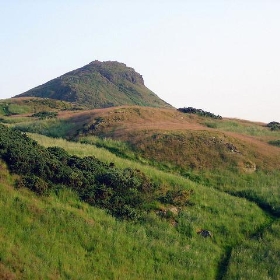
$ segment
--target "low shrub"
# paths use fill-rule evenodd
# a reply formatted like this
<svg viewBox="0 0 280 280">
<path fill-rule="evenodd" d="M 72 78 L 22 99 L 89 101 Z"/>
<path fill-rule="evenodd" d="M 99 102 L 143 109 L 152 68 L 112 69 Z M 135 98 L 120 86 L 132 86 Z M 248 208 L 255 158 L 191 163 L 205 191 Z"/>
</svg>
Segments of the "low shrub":
<svg viewBox="0 0 280 280">
<path fill-rule="evenodd" d="M 66 151 L 61 148 L 57 147 L 44 148 L 19 131 L 10 129 L 0 124 L 0 156 L 7 164 L 12 172 L 21 175 L 21 179 L 18 182 L 18 187 L 23 186 L 28 188 L 40 195 L 64 187 L 70 188 L 76 192 L 82 200 L 94 205 L 107 209 L 110 213 L 120 218 L 133 219 L 138 219 L 143 211 L 147 211 L 147 205 L 157 198 L 154 191 L 159 187 L 151 181 L 145 174 L 140 171 L 129 168 L 123 169 L 119 169 L 111 164 L 104 163 L 92 156 L 81 158 L 69 155 Z M 171 195 L 171 203 L 177 204 L 181 204 L 188 194 L 178 192 Z"/>
<path fill-rule="evenodd" d="M 267 142 L 271 145 L 275 145 L 274 146 L 280 147 L 280 140 L 274 140 Z"/>
<path fill-rule="evenodd" d="M 43 111 L 36 113 L 31 116 L 33 117 L 37 117 L 41 119 L 45 119 L 56 118 L 58 114 L 57 112 L 50 112 L 46 111 Z"/>
<path fill-rule="evenodd" d="M 278 122 L 273 121 L 269 123 L 265 126 L 269 127 L 272 131 L 280 130 L 280 123 Z"/>
<path fill-rule="evenodd" d="M 29 175 L 27 176 L 22 176 L 17 182 L 17 187 L 25 187 L 31 190 L 40 195 L 42 195 L 47 194 L 49 187 L 49 185 L 42 179 L 34 175 Z"/>
<path fill-rule="evenodd" d="M 221 119 L 223 118 L 219 115 L 216 115 L 207 111 L 201 110 L 203 109 L 198 109 L 191 107 L 186 107 L 182 108 L 179 108 L 178 111 L 185 113 L 192 114 L 196 114 L 204 117 L 208 117 L 216 119 Z"/>
</svg>

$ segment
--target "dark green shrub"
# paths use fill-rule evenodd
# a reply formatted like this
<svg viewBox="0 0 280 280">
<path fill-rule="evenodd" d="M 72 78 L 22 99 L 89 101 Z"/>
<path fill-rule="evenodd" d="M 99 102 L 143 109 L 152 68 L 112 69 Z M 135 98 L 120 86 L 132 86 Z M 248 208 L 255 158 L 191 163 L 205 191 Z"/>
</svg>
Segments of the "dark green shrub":
<svg viewBox="0 0 280 280">
<path fill-rule="evenodd" d="M 112 214 L 120 218 L 135 219 L 139 216 L 142 210 L 144 202 L 149 200 L 153 191 L 156 187 L 144 174 L 137 170 L 129 169 L 118 169 L 111 165 L 104 163 L 93 157 L 80 158 L 75 156 L 71 156 L 64 150 L 58 147 L 44 148 L 19 131 L 10 129 L 4 126 L 0 126 L 0 156 L 7 164 L 12 172 L 22 175 L 17 185 L 26 187 L 39 194 L 45 194 L 48 190 L 63 187 L 68 187 L 77 192 L 81 199 L 93 205 L 108 209 Z"/>
<path fill-rule="evenodd" d="M 38 177 L 34 175 L 31 175 L 27 176 L 22 176 L 17 182 L 17 187 L 25 187 L 31 190 L 40 195 L 47 194 L 48 190 L 49 190 L 49 186 L 45 181 Z"/>
<path fill-rule="evenodd" d="M 278 122 L 273 121 L 269 123 L 265 126 L 269 127 L 272 131 L 280 130 L 280 123 Z"/>
<path fill-rule="evenodd" d="M 37 117 L 41 119 L 47 119 L 56 118 L 58 114 L 57 112 L 50 112 L 46 111 L 43 111 L 36 113 L 31 116 L 33 117 Z"/>
<path fill-rule="evenodd" d="M 157 199 L 155 192 L 158 188 L 145 174 L 140 171 L 129 168 L 124 169 L 119 169 L 111 164 L 107 164 L 100 161 L 93 156 L 82 158 L 75 156 L 71 156 L 64 150 L 58 147 L 44 148 L 19 131 L 10 129 L 0 124 L 0 156 L 7 164 L 11 172 L 21 175 L 18 185 L 26 187 L 39 194 L 44 194 L 51 190 L 56 190 L 67 187 L 75 191 L 81 199 L 91 204 L 107 209 L 116 217 L 128 219 L 137 219 L 146 211 L 149 204 Z M 170 191 L 165 198 L 166 203 L 177 205 L 185 205 L 189 198 L 190 193 L 187 191 Z"/>
<path fill-rule="evenodd" d="M 273 145 L 279 147 L 280 147 L 280 140 L 275 140 L 267 142 L 271 145 Z"/>
<path fill-rule="evenodd" d="M 216 123 L 211 122 L 208 122 L 204 123 L 207 127 L 212 128 L 217 128 L 218 127 Z"/>
<path fill-rule="evenodd" d="M 221 119 L 223 118 L 219 115 L 216 115 L 212 113 L 205 111 L 201 109 L 197 109 L 192 107 L 186 107 L 182 108 L 179 108 L 178 111 L 185 113 L 192 114 L 196 114 L 204 117 L 208 117 L 216 119 Z"/>
<path fill-rule="evenodd" d="M 165 203 L 166 204 L 171 204 L 177 206 L 184 206 L 188 204 L 190 199 L 190 196 L 193 192 L 193 190 L 170 190 L 168 191 L 167 191 L 166 195 L 160 198 L 161 202 Z"/>
</svg>

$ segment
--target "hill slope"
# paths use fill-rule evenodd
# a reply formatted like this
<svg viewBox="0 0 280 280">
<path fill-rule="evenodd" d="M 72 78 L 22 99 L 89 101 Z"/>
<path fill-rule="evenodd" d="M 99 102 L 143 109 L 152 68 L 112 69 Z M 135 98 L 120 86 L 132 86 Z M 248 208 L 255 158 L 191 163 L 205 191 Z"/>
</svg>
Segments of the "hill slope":
<svg viewBox="0 0 280 280">
<path fill-rule="evenodd" d="M 136 158 L 140 158 L 170 168 L 180 168 L 184 173 L 188 170 L 219 170 L 232 169 L 250 173 L 259 170 L 280 170 L 280 148 L 271 144 L 280 140 L 280 132 L 272 130 L 263 123 L 255 123 L 247 121 L 227 119 L 216 119 L 183 113 L 173 108 L 157 108 L 138 106 L 124 106 L 86 110 L 72 106 L 73 103 L 53 103 L 54 99 L 31 98 L 13 98 L 4 102 L 2 107 L 10 114 L 1 116 L 1 122 L 13 124 L 22 131 L 44 134 L 53 137 L 58 137 L 92 143 L 94 137 L 117 140 L 128 145 L 126 151 L 122 151 L 118 148 L 110 147 L 118 154 L 127 157 L 132 152 Z M 45 118 L 39 117 L 43 113 L 51 117 Z M 24 114 L 20 114 L 21 107 Z M 100 145 L 108 145 L 104 143 Z"/>
<path fill-rule="evenodd" d="M 125 64 L 113 61 L 102 62 L 98 61 L 93 61 L 87 65 L 78 69 L 74 70 L 26 92 L 16 96 L 17 97 L 38 97 L 62 100 L 72 102 L 92 108 L 101 108 L 122 105 L 136 105 L 156 107 L 172 107 L 161 99 L 144 85 L 144 81 L 141 75 L 132 68 L 127 67 Z"/>
<path fill-rule="evenodd" d="M 115 220 L 104 212 L 80 201 L 75 191 L 59 186 L 47 196 L 34 195 L 25 188 L 13 188 L 20 175 L 11 174 L 3 160 L 9 160 L 10 156 L 4 157 L 0 161 L 0 220 L 1 224 L 0 239 L 0 279 L 9 279 L 127 279 L 222 279 L 226 272 L 227 279 L 270 279 L 278 279 L 279 273 L 278 259 L 279 237 L 279 220 L 272 221 L 257 205 L 242 198 L 235 197 L 222 192 L 193 183 L 181 177 L 162 172 L 149 166 L 138 165 L 141 171 L 149 170 L 151 179 L 158 181 L 159 185 L 172 188 L 192 189 L 192 203 L 179 208 L 175 223 L 170 223 L 169 218 L 172 212 L 165 219 L 160 213 L 150 212 L 139 224 Z M 1 151 L 4 155 L 20 148 L 11 141 L 4 140 L 9 134 L 18 136 L 16 140 L 21 142 L 23 147 L 28 142 L 41 152 L 47 151 L 25 136 L 12 131 L 2 134 Z M 75 146 L 71 159 L 78 159 L 75 155 L 85 150 L 87 156 L 95 155 L 97 151 L 93 146 L 70 143 Z M 210 238 L 204 238 L 195 232 L 201 227 L 211 229 L 214 235 Z M 13 154 L 20 157 L 10 163 L 18 164 L 22 155 L 17 152 Z M 263 242 L 252 238 L 261 232 Z M 121 160 L 120 164 L 130 166 L 134 163 Z M 245 267 L 240 261 L 243 254 L 247 262 Z M 54 139 L 56 147 L 61 139 Z M 270 224 L 274 234 L 272 243 Z M 39 168 L 39 172 L 44 175 L 44 168 Z M 248 249 L 253 259 L 248 259 Z M 260 260 L 258 256 L 269 256 Z M 100 155 L 107 157 L 102 150 Z M 14 167 L 9 164 L 10 170 Z M 77 170 L 72 170 L 77 174 Z"/>
<path fill-rule="evenodd" d="M 0 279 L 110 279 L 279 279 L 280 221 L 280 176 L 279 171 L 280 149 L 268 143 L 280 140 L 280 131 L 272 130 L 263 124 L 229 119 L 216 119 L 182 113 L 174 109 L 128 106 L 88 110 L 75 107 L 71 103 L 39 98 L 15 98 L 0 102 L 0 121 L 11 127 L 15 127 L 25 132 L 36 132 L 58 138 L 51 138 L 31 133 L 32 140 L 25 135 L 0 125 Z M 212 238 L 204 238 L 199 233 L 201 229 L 211 230 Z M 66 141 L 58 137 L 80 140 L 84 143 Z M 30 192 L 25 187 L 35 191 L 37 196 Z M 134 219 L 133 223 L 122 219 Z M 104 208 L 105 212 L 95 207 Z M 110 217 L 108 213 L 119 218 Z"/>
<path fill-rule="evenodd" d="M 249 173 L 257 170 L 279 170 L 280 148 L 268 144 L 269 140 L 279 139 L 280 133 L 273 131 L 261 124 L 223 119 L 217 120 L 182 113 L 174 109 L 156 108 L 133 106 L 123 106 L 121 107 L 109 108 L 81 111 L 69 111 L 65 110 L 58 113 L 57 119 L 48 122 L 31 119 L 29 123 L 17 125 L 22 131 L 34 132 L 56 137 L 62 137 L 70 139 L 80 140 L 90 143 L 92 136 L 104 138 L 110 138 L 128 143 L 133 152 L 143 158 L 179 167 L 185 170 L 195 169 L 200 170 L 235 168 Z M 246 133 L 246 130 L 259 134 L 259 136 Z M 231 123 L 235 123 L 234 130 L 230 128 Z M 236 131 L 238 125 L 240 132 Z"/>
</svg>

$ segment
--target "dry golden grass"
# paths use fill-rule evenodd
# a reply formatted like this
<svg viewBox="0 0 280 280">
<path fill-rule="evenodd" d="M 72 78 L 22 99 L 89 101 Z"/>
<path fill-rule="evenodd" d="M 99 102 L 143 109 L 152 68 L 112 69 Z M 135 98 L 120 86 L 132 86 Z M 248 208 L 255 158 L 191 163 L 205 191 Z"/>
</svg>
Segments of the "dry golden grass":
<svg viewBox="0 0 280 280">
<path fill-rule="evenodd" d="M 67 135 L 70 138 L 82 136 L 93 135 L 128 142 L 133 146 L 135 151 L 143 157 L 162 162 L 174 164 L 183 168 L 226 168 L 234 166 L 240 169 L 249 171 L 254 170 L 254 166 L 261 169 L 280 169 L 280 149 L 267 143 L 270 140 L 277 140 L 273 134 L 267 134 L 251 136 L 241 131 L 252 127 L 260 131 L 265 131 L 264 124 L 250 121 L 234 119 L 229 119 L 215 120 L 192 114 L 184 114 L 172 108 L 158 108 L 135 106 L 120 106 L 100 109 L 71 111 L 72 110 L 60 110 L 58 113 L 58 119 L 71 125 Z M 238 126 L 239 131 L 237 132 L 230 128 L 224 129 L 229 122 L 233 123 Z M 215 123 L 218 128 L 207 127 L 206 122 Z M 237 152 L 230 149 L 229 144 L 237 148 Z M 245 169 L 248 164 L 251 168 Z"/>
<path fill-rule="evenodd" d="M 59 113 L 59 118 L 73 122 L 77 125 L 89 129 L 85 133 L 93 134 L 97 136 L 107 137 L 128 142 L 132 144 L 143 156 L 154 160 L 166 162 L 171 162 L 182 167 L 209 168 L 218 167 L 225 163 L 225 168 L 233 164 L 243 170 L 247 164 L 263 169 L 280 169 L 280 148 L 267 144 L 263 139 L 266 137 L 253 136 L 214 128 L 210 128 L 204 125 L 205 118 L 196 115 L 184 114 L 174 109 L 168 109 L 132 106 L 115 107 L 77 112 L 64 111 Z M 234 121 L 239 122 L 243 125 L 248 126 L 264 126 L 264 124 L 235 119 Z M 233 152 L 227 149 L 228 142 L 237 148 L 238 152 Z"/>
</svg>

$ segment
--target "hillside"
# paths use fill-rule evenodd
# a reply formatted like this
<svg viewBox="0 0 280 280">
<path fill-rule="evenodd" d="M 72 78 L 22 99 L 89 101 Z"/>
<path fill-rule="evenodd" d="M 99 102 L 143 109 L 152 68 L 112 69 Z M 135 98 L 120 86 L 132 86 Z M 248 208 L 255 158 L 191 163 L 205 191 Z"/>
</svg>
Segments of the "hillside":
<svg viewBox="0 0 280 280">
<path fill-rule="evenodd" d="M 17 97 L 35 97 L 48 98 L 73 102 L 79 105 L 85 106 L 89 108 L 100 108 L 124 105 L 136 105 L 156 107 L 172 107 L 162 100 L 144 85 L 143 77 L 132 68 L 128 67 L 122 63 L 111 61 L 104 62 L 94 61 L 87 65 L 67 73 L 44 84 L 36 87 L 16 96 Z"/>
<path fill-rule="evenodd" d="M 1 223 L 0 240 L 0 279 L 7 279 L 93 279 L 116 279 L 120 278 L 133 279 L 277 279 L 280 274 L 278 263 L 278 254 L 280 241 L 279 230 L 279 215 L 272 216 L 265 212 L 255 203 L 219 190 L 201 185 L 179 176 L 164 172 L 150 166 L 122 159 L 105 150 L 89 145 L 64 141 L 36 135 L 31 136 L 49 148 L 44 148 L 26 136 L 1 126 L 1 136 L 0 187 L 1 191 L 0 202 L 0 219 Z M 134 168 L 144 173 L 157 185 L 163 187 L 167 195 L 164 200 L 149 205 L 150 209 L 139 222 L 132 222 L 115 219 L 107 213 L 97 208 L 93 200 L 84 203 L 79 193 L 84 189 L 76 184 L 81 178 L 77 169 L 79 161 L 83 166 L 83 172 L 87 171 L 84 167 L 92 166 L 87 159 L 94 156 L 99 160 L 93 162 L 93 168 L 99 165 L 107 168 L 109 173 L 119 169 Z M 26 180 L 26 176 L 35 175 L 44 180 L 52 177 L 43 177 L 50 172 L 55 175 L 56 180 L 62 179 L 66 184 L 51 184 L 48 193 L 41 193 L 42 188 L 34 188 L 34 180 Z M 175 195 L 179 189 L 187 191 L 191 190 L 188 203 L 179 206 Z M 263 193 L 270 183 L 268 178 L 260 187 L 251 182 L 251 186 Z M 212 238 L 206 238 L 197 233 L 201 227 L 211 230 Z M 58 173 L 46 167 L 55 165 L 67 169 Z M 101 188 L 93 179 L 90 186 L 106 192 L 106 187 Z M 115 167 L 102 163 L 103 160 L 113 162 Z M 70 170 L 65 167 L 67 162 L 75 165 Z M 30 164 L 35 161 L 43 162 L 39 166 Z M 26 185 L 18 184 L 25 178 Z M 274 196 L 279 206 L 279 195 Z M 72 186 L 65 181 L 77 182 Z M 57 156 L 64 157 L 57 162 Z M 154 193 L 160 198 L 161 192 Z M 58 146 L 66 149 L 64 153 Z M 9 136 L 14 140 L 9 142 Z M 136 195 L 134 190 L 130 195 Z"/>
<path fill-rule="evenodd" d="M 72 110 L 72 111 L 85 109 L 84 107 L 75 105 L 75 104 L 69 102 L 58 100 L 45 98 L 27 97 L 23 97 L 19 98 L 15 98 L 0 100 L 0 117 L 18 116 L 21 117 L 28 116 L 28 115 L 44 111 L 56 111 Z"/>
<path fill-rule="evenodd" d="M 248 173 L 258 170 L 280 170 L 280 149 L 268 143 L 278 141 L 280 137 L 279 131 L 272 131 L 266 124 L 227 119 L 216 119 L 190 114 L 186 114 L 174 109 L 157 108 L 134 106 L 117 107 L 91 110 L 81 110 L 71 111 L 67 110 L 57 111 L 57 117 L 51 120 L 41 120 L 35 117 L 29 118 L 16 126 L 23 131 L 39 133 L 55 137 L 63 137 L 69 139 L 82 141 L 88 143 L 94 142 L 93 137 L 99 137 L 103 139 L 113 139 L 127 144 L 134 157 L 149 160 L 151 164 L 159 164 L 163 167 L 181 169 L 183 173 L 192 170 L 223 170 L 228 169 Z M 20 116 L 10 116 L 9 121 L 17 120 Z M 115 153 L 123 153 L 119 150 L 115 149 Z"/>
<path fill-rule="evenodd" d="M 94 109 L 89 109 L 70 102 L 46 98 L 32 97 L 22 97 L 0 101 L 0 222 L 0 279 L 214 279 L 278 279 L 280 275 L 279 267 L 280 233 L 280 130 L 267 124 L 235 119 L 221 118 L 198 110 L 198 114 L 180 111 L 173 108 L 160 108 L 137 106 L 123 106 Z M 203 232 L 210 234 L 204 237 Z"/>
</svg>

